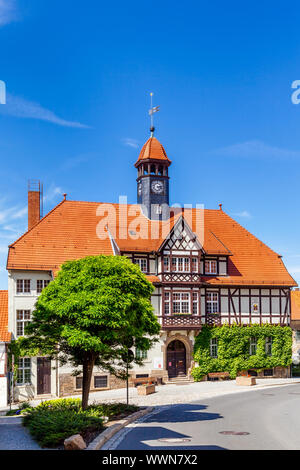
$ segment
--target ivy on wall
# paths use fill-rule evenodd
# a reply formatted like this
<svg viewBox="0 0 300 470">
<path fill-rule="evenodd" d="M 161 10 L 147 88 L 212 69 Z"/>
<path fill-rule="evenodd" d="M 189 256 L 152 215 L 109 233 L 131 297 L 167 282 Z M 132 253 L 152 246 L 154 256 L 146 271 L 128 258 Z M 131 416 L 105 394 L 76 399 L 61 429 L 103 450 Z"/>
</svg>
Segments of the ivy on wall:
<svg viewBox="0 0 300 470">
<path fill-rule="evenodd" d="M 195 381 L 199 381 L 206 375 L 211 372 L 229 372 L 231 378 L 234 379 L 240 371 L 251 369 L 261 370 L 267 368 L 272 368 L 278 366 L 286 367 L 292 364 L 292 332 L 291 327 L 267 324 L 263 325 L 251 325 L 245 326 L 225 324 L 221 326 L 204 326 L 200 334 L 196 337 L 194 349 L 194 361 L 198 364 L 193 368 L 192 373 Z M 211 357 L 210 344 L 212 338 L 217 338 L 217 358 Z M 250 337 L 257 339 L 257 348 L 255 354 L 250 355 Z M 265 345 L 267 336 L 272 338 L 272 347 L 270 356 L 267 354 Z"/>
</svg>

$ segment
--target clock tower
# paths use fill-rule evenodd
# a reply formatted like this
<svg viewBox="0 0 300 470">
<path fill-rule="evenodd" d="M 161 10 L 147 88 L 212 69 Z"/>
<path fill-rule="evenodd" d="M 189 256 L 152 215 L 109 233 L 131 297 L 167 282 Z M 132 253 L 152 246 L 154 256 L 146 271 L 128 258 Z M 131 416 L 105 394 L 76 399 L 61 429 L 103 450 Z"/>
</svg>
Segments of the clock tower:
<svg viewBox="0 0 300 470">
<path fill-rule="evenodd" d="M 165 220 L 169 218 L 169 183 L 168 168 L 172 162 L 167 156 L 164 147 L 152 134 L 144 145 L 141 151 L 138 159 L 134 166 L 138 169 L 137 186 L 137 201 L 142 207 L 143 211 L 148 218 L 154 220 Z"/>
</svg>

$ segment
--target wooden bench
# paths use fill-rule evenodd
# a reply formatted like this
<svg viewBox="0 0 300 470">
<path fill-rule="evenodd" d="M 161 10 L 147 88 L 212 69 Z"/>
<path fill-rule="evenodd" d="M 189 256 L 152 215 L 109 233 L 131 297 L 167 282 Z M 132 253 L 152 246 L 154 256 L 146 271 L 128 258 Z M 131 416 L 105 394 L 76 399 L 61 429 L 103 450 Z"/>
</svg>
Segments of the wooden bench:
<svg viewBox="0 0 300 470">
<path fill-rule="evenodd" d="M 224 380 L 229 379 L 230 376 L 228 372 L 215 372 L 213 373 L 208 373 L 208 380 Z"/>
<path fill-rule="evenodd" d="M 139 385 L 147 384 L 154 383 L 152 384 L 157 384 L 157 379 L 153 377 L 149 377 L 145 378 L 133 378 L 132 381 L 133 384 L 136 388 Z"/>
</svg>

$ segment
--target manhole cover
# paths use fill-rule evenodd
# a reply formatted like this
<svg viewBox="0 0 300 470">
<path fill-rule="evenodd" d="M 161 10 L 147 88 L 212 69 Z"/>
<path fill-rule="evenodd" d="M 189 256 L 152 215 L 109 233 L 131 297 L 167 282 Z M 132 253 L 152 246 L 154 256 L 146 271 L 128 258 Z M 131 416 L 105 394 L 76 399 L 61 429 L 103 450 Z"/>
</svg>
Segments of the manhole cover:
<svg viewBox="0 0 300 470">
<path fill-rule="evenodd" d="M 157 440 L 161 442 L 173 443 L 190 442 L 191 440 L 192 439 L 184 438 L 162 438 Z"/>
<path fill-rule="evenodd" d="M 218 433 L 221 433 L 219 434 L 228 435 L 248 435 L 251 433 L 247 432 L 243 432 L 231 431 L 223 431 Z"/>
<path fill-rule="evenodd" d="M 262 393 L 262 395 L 267 396 L 274 396 L 274 394 L 266 393 Z"/>
</svg>

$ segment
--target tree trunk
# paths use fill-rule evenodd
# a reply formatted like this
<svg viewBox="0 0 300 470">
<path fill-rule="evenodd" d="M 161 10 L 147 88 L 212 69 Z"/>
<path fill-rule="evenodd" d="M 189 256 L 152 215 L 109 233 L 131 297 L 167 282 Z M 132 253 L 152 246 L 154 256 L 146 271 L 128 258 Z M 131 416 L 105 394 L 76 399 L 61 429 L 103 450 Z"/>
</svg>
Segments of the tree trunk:
<svg viewBox="0 0 300 470">
<path fill-rule="evenodd" d="M 82 408 L 83 410 L 87 409 L 91 382 L 92 374 L 95 361 L 95 357 L 94 355 L 90 353 L 86 353 L 83 363 L 83 374 L 82 395 Z"/>
</svg>

